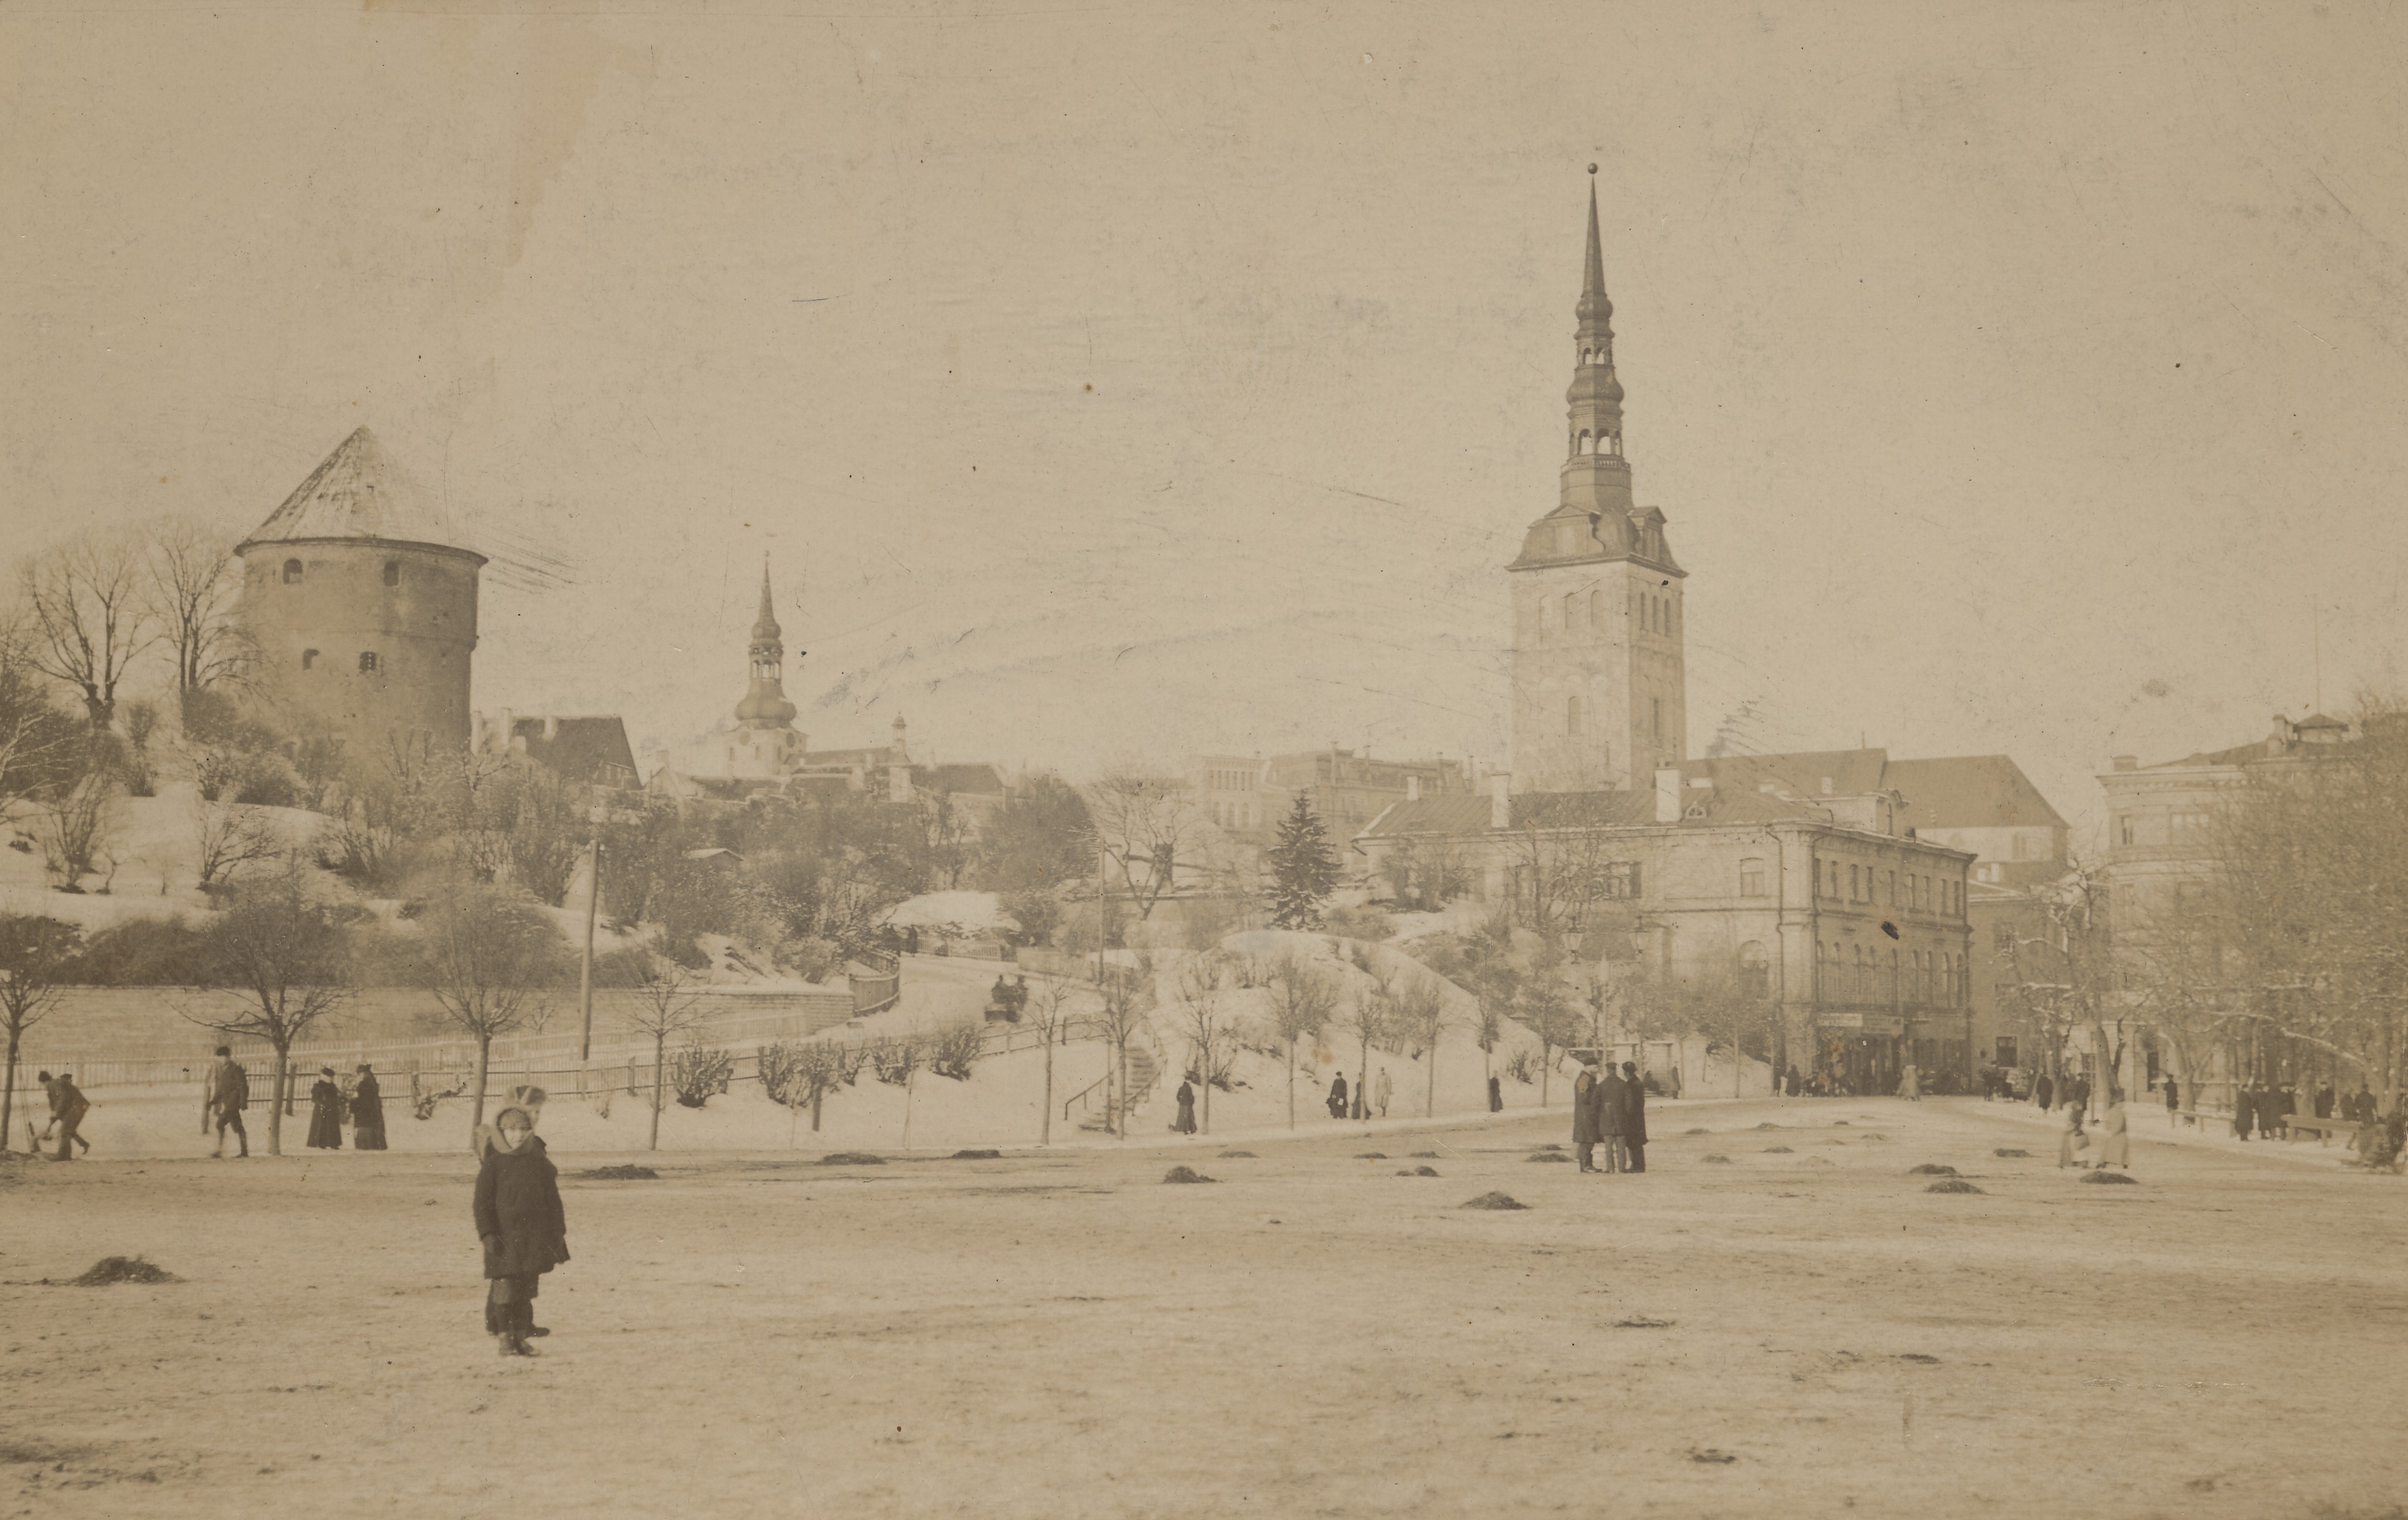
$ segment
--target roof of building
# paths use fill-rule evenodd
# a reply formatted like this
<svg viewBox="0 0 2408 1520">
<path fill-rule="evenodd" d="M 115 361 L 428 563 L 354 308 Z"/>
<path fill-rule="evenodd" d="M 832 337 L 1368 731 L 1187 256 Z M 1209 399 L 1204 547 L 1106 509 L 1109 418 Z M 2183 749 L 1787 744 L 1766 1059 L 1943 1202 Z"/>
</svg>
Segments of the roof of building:
<svg viewBox="0 0 2408 1520">
<path fill-rule="evenodd" d="M 1882 748 L 1703 758 L 1682 764 L 1681 823 L 1706 825 L 1829 820 L 1831 800 L 1893 791 L 1906 799 L 1899 821 L 1917 829 L 2028 826 L 2065 827 L 2065 823 L 2009 756 L 1991 755 L 1892 762 Z M 1644 785 L 1633 790 L 1565 794 L 1522 793 L 1511 798 L 1513 827 L 1649 826 L 1656 825 L 1656 791 Z M 1364 838 L 1428 833 L 1469 834 L 1489 830 L 1492 806 L 1484 796 L 1455 794 L 1395 804 L 1364 830 Z"/>
<path fill-rule="evenodd" d="M 1905 796 L 1907 822 L 1917 828 L 2067 826 L 2066 823 L 2009 755 L 1991 754 L 1889 762 L 1884 774 L 1885 784 Z"/>
<path fill-rule="evenodd" d="M 521 715 L 513 717 L 511 738 L 523 745 L 526 755 L 568 782 L 596 785 L 632 785 L 638 776 L 635 758 L 622 719 L 616 715 L 548 717 Z"/>
<path fill-rule="evenodd" d="M 436 495 L 396 463 L 366 426 L 360 426 L 342 441 L 236 550 L 262 543 L 351 539 L 433 546 L 472 553 Z"/>
<path fill-rule="evenodd" d="M 961 795 L 1003 794 L 1007 789 L 1004 777 L 999 767 L 988 763 L 951 763 L 914 767 L 913 782 L 924 789 Z"/>
</svg>

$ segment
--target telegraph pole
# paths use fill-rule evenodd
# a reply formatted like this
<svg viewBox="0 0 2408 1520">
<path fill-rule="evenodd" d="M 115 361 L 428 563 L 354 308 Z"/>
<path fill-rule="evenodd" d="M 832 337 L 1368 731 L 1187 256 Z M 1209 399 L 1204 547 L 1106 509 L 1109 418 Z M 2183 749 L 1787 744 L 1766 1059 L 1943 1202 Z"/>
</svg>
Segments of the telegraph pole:
<svg viewBox="0 0 2408 1520">
<path fill-rule="evenodd" d="M 593 959 L 598 905 L 599 871 L 599 845 L 597 834 L 589 844 L 589 896 L 580 965 L 580 1071 L 589 1063 L 593 1017 Z"/>
</svg>

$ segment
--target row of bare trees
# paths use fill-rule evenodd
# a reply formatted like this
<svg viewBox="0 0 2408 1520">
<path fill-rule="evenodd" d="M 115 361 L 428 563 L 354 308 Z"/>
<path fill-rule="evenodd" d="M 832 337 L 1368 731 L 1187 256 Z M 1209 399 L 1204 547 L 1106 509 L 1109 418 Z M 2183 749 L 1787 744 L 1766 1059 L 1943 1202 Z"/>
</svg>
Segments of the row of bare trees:
<svg viewBox="0 0 2408 1520">
<path fill-rule="evenodd" d="M 135 662 L 155 645 L 171 659 L 173 688 L 180 694 L 236 679 L 247 664 L 250 652 L 232 615 L 239 585 L 231 537 L 194 517 L 168 515 L 129 529 L 86 531 L 35 553 L 21 564 L 13 631 L 30 665 L 46 678 L 77 694 L 94 730 L 109 729 L 117 721 L 120 688 Z"/>
<path fill-rule="evenodd" d="M 2346 739 L 2301 745 L 2248 766 L 2208 815 L 2203 852 L 2179 881 L 2115 915 L 2123 932 L 2114 958 L 2124 1003 L 2172 1041 L 2186 1068 L 2290 1085 L 2323 1070 L 2365 1082 L 2396 1112 L 2408 1057 L 2408 701 L 2369 694 L 2356 702 Z"/>
</svg>

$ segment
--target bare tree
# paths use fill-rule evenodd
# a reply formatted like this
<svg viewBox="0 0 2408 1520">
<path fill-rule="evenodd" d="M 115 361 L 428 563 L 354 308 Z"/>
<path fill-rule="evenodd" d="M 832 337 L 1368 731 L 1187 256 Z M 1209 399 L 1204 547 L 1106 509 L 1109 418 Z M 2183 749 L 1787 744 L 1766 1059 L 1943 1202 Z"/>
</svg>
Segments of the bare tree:
<svg viewBox="0 0 2408 1520">
<path fill-rule="evenodd" d="M 256 810 L 222 797 L 212 802 L 196 798 L 194 815 L 198 889 L 208 894 L 222 891 L 243 866 L 280 856 L 285 847 L 281 832 L 270 818 Z"/>
<path fill-rule="evenodd" d="M 1285 1044 L 1287 1055 L 1287 1101 L 1289 1128 L 1297 1128 L 1295 1082 L 1297 1042 L 1305 1036 L 1316 1036 L 1332 1019 L 1339 1004 L 1340 986 L 1338 977 L 1291 950 L 1274 962 L 1266 980 L 1273 1025 Z"/>
<path fill-rule="evenodd" d="M 1422 1045 L 1426 1057 L 1425 1117 L 1434 1116 L 1437 1055 L 1440 1037 L 1451 1020 L 1441 980 L 1432 975 L 1409 973 L 1400 978 L 1396 994 L 1397 1028 Z"/>
<path fill-rule="evenodd" d="M 1541 1108 L 1550 1102 L 1550 1077 L 1557 1057 L 1555 1053 L 1568 1047 L 1580 1037 L 1583 1023 L 1571 1003 L 1568 989 L 1554 975 L 1539 974 L 1523 980 L 1515 992 L 1515 1017 L 1540 1038 Z"/>
<path fill-rule="evenodd" d="M 2061 878 L 2035 890 L 2042 915 L 2038 934 L 2016 936 L 2008 952 L 2012 976 L 2010 997 L 2047 1035 L 2053 1060 L 2070 1031 L 2080 1027 L 2087 1032 L 2094 1106 L 2104 1108 L 2110 1085 L 2119 1081 L 2104 1025 L 2114 1009 L 2116 975 L 2108 931 L 2108 888 L 2104 869 L 2092 863 L 2075 860 Z"/>
<path fill-rule="evenodd" d="M 1103 777 L 1085 790 L 1088 808 L 1100 845 L 1121 869 L 1125 887 L 1143 922 L 1160 899 L 1175 887 L 1180 869 L 1197 870 L 1204 865 L 1198 855 L 1208 828 L 1184 782 L 1175 778 L 1144 775 L 1125 770 Z"/>
<path fill-rule="evenodd" d="M 240 582 L 232 538 L 194 516 L 175 515 L 153 520 L 144 533 L 142 602 L 175 659 L 177 690 L 188 692 L 235 678 L 246 667 L 251 651 L 233 614 Z"/>
<path fill-rule="evenodd" d="M 1151 1000 L 1151 964 L 1141 957 L 1135 975 L 1107 973 L 1097 985 L 1099 1005 L 1092 1023 L 1111 1051 L 1111 1097 L 1107 1106 L 1111 1131 L 1125 1140 L 1131 1103 L 1128 1089 L 1128 1047 L 1146 1019 Z"/>
<path fill-rule="evenodd" d="M 1054 1047 L 1065 1040 L 1074 1023 L 1074 1008 L 1080 994 L 1073 982 L 1056 976 L 1044 982 L 1030 999 L 1024 1017 L 1039 1034 L 1044 1050 L 1043 1103 L 1040 1123 L 1040 1145 L 1050 1145 L 1054 1084 Z"/>
<path fill-rule="evenodd" d="M 64 893 L 81 893 L 83 877 L 98 872 L 113 879 L 116 864 L 109 851 L 120 813 L 117 780 L 96 753 L 90 767 L 75 782 L 43 803 L 34 817 L 35 838 L 54 885 Z"/>
<path fill-rule="evenodd" d="M 140 549 L 130 537 L 95 531 L 83 533 L 30 557 L 21 568 L 21 587 L 29 620 L 28 658 L 46 676 L 76 690 L 85 704 L 91 728 L 108 729 L 114 719 L 118 688 L 128 664 L 151 639 L 151 619 L 144 596 L 146 581 Z"/>
<path fill-rule="evenodd" d="M 5 1027 L 6 1046 L 5 1068 L 0 1068 L 0 1150 L 7 1149 L 12 1115 L 13 1090 L 22 1036 L 53 1010 L 62 985 L 80 947 L 80 931 L 74 925 L 45 916 L 0 914 L 0 1027 Z"/>
<path fill-rule="evenodd" d="M 1522 799 L 1528 805 L 1512 839 L 1509 895 L 1516 919 L 1525 927 L 1545 933 L 1581 930 L 1601 902 L 1636 899 L 1641 894 L 1643 862 L 1628 856 L 1627 834 L 1613 831 L 1625 821 L 1612 810 L 1614 804 L 1584 795 L 1548 796 L 1540 793 Z"/>
<path fill-rule="evenodd" d="M 423 919 L 418 975 L 422 983 L 436 999 L 446 1020 L 476 1041 L 477 1053 L 472 1090 L 472 1129 L 483 1124 L 492 1044 L 495 1039 L 529 1027 L 552 987 L 560 981 L 566 959 L 566 944 L 556 927 L 529 901 L 507 891 L 464 883 L 439 894 Z"/>
<path fill-rule="evenodd" d="M 188 1020 L 220 1033 L 265 1040 L 274 1053 L 268 1152 L 280 1155 L 280 1123 L 289 1098 L 292 1046 L 344 1006 L 351 997 L 346 935 L 334 911 L 312 896 L 309 868 L 296 855 L 286 855 L 281 871 L 241 885 L 228 909 L 208 932 L 204 962 L 205 984 L 234 996 L 232 1011 L 181 1011 Z"/>
<path fill-rule="evenodd" d="M 1201 1133 L 1210 1135 L 1211 1093 L 1217 1080 L 1224 1078 L 1219 1062 L 1226 1059 L 1231 1031 L 1225 1007 L 1226 968 L 1217 956 L 1199 954 L 1180 971 L 1174 985 L 1178 1027 L 1193 1050 L 1196 1067 L 1202 1083 Z"/>
<path fill-rule="evenodd" d="M 1368 1115 L 1368 1091 L 1369 1050 L 1373 1043 L 1388 1039 L 1395 1025 L 1397 979 L 1394 974 L 1377 969 L 1369 958 L 1358 951 L 1356 964 L 1366 980 L 1351 988 L 1351 996 L 1342 1000 L 1335 1023 L 1339 1032 L 1354 1037 L 1358 1046 L 1358 1065 L 1353 1093 L 1353 1108 Z"/>
<path fill-rule="evenodd" d="M 691 971 L 663 957 L 648 954 L 634 968 L 628 986 L 635 996 L 627 1018 L 629 1029 L 652 1040 L 653 1074 L 648 1150 L 657 1150 L 659 1121 L 664 1102 L 665 1050 L 671 1038 L 697 1029 L 706 1019 L 705 984 Z M 814 1130 L 818 1126 L 815 1101 Z"/>
<path fill-rule="evenodd" d="M 0 622 L 0 812 L 18 800 L 69 784 L 85 767 L 92 743 L 88 727 L 51 703 L 50 694 L 30 660 L 22 621 Z"/>
</svg>

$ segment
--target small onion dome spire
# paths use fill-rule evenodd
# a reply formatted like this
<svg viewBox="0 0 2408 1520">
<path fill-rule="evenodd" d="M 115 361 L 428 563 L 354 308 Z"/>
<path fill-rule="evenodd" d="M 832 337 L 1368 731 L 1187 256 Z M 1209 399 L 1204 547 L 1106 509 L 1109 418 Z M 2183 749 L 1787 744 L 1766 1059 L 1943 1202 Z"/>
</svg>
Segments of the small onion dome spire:
<svg viewBox="0 0 2408 1520">
<path fill-rule="evenodd" d="M 750 644 L 750 678 L 747 694 L 736 710 L 736 718 L 747 726 L 778 728 L 789 725 L 799 710 L 782 692 L 782 634 L 774 615 L 767 556 L 765 558 L 760 606 Z"/>
</svg>

